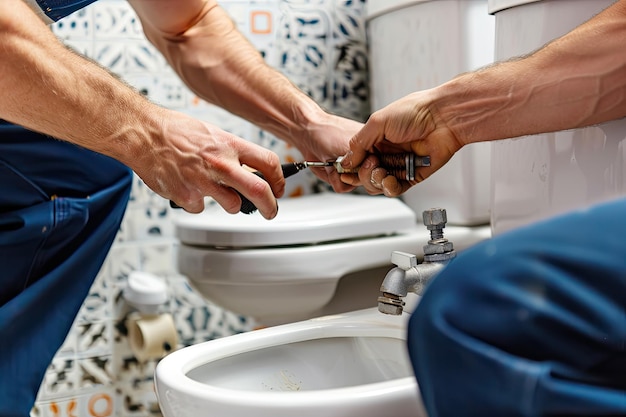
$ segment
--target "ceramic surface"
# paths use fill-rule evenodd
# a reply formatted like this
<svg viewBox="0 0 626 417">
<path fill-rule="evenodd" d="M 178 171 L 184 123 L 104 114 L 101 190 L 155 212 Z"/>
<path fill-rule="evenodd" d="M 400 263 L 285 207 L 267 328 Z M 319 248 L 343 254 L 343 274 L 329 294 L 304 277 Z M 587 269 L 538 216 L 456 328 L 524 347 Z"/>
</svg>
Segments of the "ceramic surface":
<svg viewBox="0 0 626 417">
<path fill-rule="evenodd" d="M 492 208 L 491 221 L 494 234 L 570 210 L 625 195 L 626 191 L 626 120 L 622 119 L 590 127 L 504 140 L 493 144 Z M 611 4 L 613 0 L 545 0 L 529 2 L 507 9 L 496 8 L 496 56 L 498 60 L 529 53 L 555 38 L 564 34 Z"/>
<path fill-rule="evenodd" d="M 250 332 L 192 346 L 169 355 L 160 362 L 155 373 L 155 381 L 159 401 L 165 417 L 196 415 L 210 408 L 212 417 L 241 417 L 253 414 L 260 417 L 315 416 L 372 417 L 384 415 L 424 417 L 417 386 L 408 357 L 405 341 L 407 314 L 400 316 L 386 316 L 374 309 L 367 309 L 342 315 L 330 316 Z"/>
</svg>

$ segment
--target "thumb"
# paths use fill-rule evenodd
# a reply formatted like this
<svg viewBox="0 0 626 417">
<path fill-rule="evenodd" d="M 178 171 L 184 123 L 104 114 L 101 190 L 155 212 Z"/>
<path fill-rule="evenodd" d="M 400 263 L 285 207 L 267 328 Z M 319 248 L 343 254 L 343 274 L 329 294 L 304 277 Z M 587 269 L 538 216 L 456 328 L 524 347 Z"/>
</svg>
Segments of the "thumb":
<svg viewBox="0 0 626 417">
<path fill-rule="evenodd" d="M 375 124 L 370 122 L 371 118 L 363 127 L 360 131 L 355 134 L 350 140 L 349 145 L 350 149 L 344 157 L 341 163 L 343 168 L 349 170 L 360 165 L 367 156 L 374 149 L 374 145 L 384 139 L 384 133 L 378 130 Z"/>
</svg>

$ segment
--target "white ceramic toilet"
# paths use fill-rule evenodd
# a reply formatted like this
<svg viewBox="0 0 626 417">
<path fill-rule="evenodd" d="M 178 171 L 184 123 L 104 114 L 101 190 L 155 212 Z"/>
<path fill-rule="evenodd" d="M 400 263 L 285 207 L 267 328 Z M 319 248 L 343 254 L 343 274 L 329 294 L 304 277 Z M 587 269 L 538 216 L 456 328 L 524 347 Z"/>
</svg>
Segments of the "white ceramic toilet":
<svg viewBox="0 0 626 417">
<path fill-rule="evenodd" d="M 163 417 L 173 417 L 209 415 L 213 417 L 320 417 L 378 417 L 383 416 L 406 417 L 425 417 L 405 343 L 407 314 L 396 316 L 383 315 L 374 308 L 339 315 L 331 316 L 257 330 L 191 346 L 168 355 L 158 364 L 155 375 L 156 389 Z"/>
<path fill-rule="evenodd" d="M 263 326 L 280 324 L 314 317 L 376 306 L 376 300 L 381 282 L 391 265 L 389 256 L 393 250 L 418 253 L 428 237 L 427 230 L 418 226 L 414 212 L 397 199 L 358 195 L 326 193 L 281 200 L 279 204 L 279 215 L 271 221 L 265 220 L 258 212 L 251 215 L 230 215 L 217 205 L 213 205 L 199 215 L 181 213 L 175 218 L 176 233 L 180 241 L 178 252 L 178 268 L 195 288 L 209 300 L 231 311 L 254 318 Z"/>
<path fill-rule="evenodd" d="M 377 417 L 383 415 L 425 417 L 406 347 L 406 323 L 418 300 L 417 295 L 409 294 L 403 316 L 381 314 L 376 307 L 382 281 L 392 267 L 391 252 L 401 251 L 420 255 L 431 234 L 416 219 L 415 212 L 398 199 L 360 195 L 327 193 L 280 200 L 279 216 L 269 222 L 258 215 L 229 215 L 218 206 L 209 207 L 200 215 L 180 213 L 175 221 L 180 242 L 178 268 L 206 298 L 236 312 L 256 317 L 266 328 L 194 345 L 168 355 L 157 366 L 155 381 L 160 406 L 165 417 L 209 414 L 213 417 L 234 417 L 254 415 L 260 417 L 307 416 Z M 478 228 L 452 226 L 445 233 L 459 251 L 490 235 L 488 226 Z"/>
<path fill-rule="evenodd" d="M 391 252 L 398 251 L 419 254 L 430 236 L 428 230 L 418 223 L 415 212 L 398 199 L 363 195 L 323 193 L 281 200 L 279 204 L 279 215 L 271 221 L 265 220 L 259 213 L 230 215 L 217 205 L 210 206 L 201 214 L 178 213 L 175 219 L 176 233 L 180 241 L 178 252 L 178 269 L 205 298 L 233 312 L 254 318 L 263 326 L 282 324 L 330 314 L 342 313 L 375 306 L 382 281 L 391 266 Z M 459 250 L 489 236 L 489 228 L 485 227 L 451 227 L 446 229 L 446 235 Z M 412 311 L 410 298 L 408 310 Z"/>
<path fill-rule="evenodd" d="M 429 236 L 428 231 L 416 222 L 415 212 L 398 199 L 359 195 L 327 193 L 279 200 L 279 216 L 269 222 L 257 213 L 250 215 L 230 215 L 217 205 L 209 207 L 201 215 L 179 214 L 175 221 L 179 242 L 178 268 L 206 298 L 232 311 L 254 317 L 262 324 L 270 327 L 191 346 L 166 356 L 157 366 L 155 382 L 162 413 L 166 417 L 209 415 L 214 417 L 371 416 L 422 416 L 418 390 L 406 349 L 406 325 L 408 314 L 387 317 L 375 308 L 382 281 L 391 266 L 391 253 L 394 249 L 418 254 Z"/>
</svg>

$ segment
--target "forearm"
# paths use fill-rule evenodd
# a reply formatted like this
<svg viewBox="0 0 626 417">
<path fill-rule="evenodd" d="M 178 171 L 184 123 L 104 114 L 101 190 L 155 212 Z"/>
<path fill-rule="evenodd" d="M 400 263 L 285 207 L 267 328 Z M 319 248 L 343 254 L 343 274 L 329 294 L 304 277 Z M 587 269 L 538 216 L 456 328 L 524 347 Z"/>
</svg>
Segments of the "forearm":
<svg viewBox="0 0 626 417">
<path fill-rule="evenodd" d="M 324 117 L 322 109 L 281 74 L 268 66 L 258 52 L 236 28 L 227 13 L 213 2 L 207 2 L 196 20 L 187 25 L 188 29 L 175 33 L 169 33 L 151 23 L 155 19 L 142 19 L 147 36 L 162 53 L 187 85 L 200 97 L 246 119 L 295 145 L 301 140 L 307 140 L 307 128 Z M 151 12 L 143 9 L 144 2 L 140 0 L 133 3 L 139 15 Z"/>
<path fill-rule="evenodd" d="M 0 93 L 0 117 L 26 127 L 113 157 L 127 163 L 139 149 L 148 129 L 159 129 L 159 124 L 148 109 L 155 106 L 100 67 L 65 48 L 50 31 L 21 0 L 1 0 L 0 5 Z"/>
<path fill-rule="evenodd" d="M 527 58 L 501 63 L 476 72 L 462 75 L 432 91 L 437 108 L 448 126 L 463 143 L 506 138 L 587 126 L 626 116 L 626 56 L 624 50 L 626 43 L 626 2 L 621 1 L 565 36 L 556 40 Z"/>
</svg>

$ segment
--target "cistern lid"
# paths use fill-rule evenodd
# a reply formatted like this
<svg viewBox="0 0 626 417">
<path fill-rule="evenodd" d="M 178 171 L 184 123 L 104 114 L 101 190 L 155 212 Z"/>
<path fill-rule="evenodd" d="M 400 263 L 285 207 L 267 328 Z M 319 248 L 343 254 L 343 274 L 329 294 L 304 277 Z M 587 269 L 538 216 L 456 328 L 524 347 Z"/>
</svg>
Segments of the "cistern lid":
<svg viewBox="0 0 626 417">
<path fill-rule="evenodd" d="M 322 193 L 293 198 L 280 199 L 278 215 L 272 220 L 266 220 L 257 212 L 247 215 L 241 213 L 234 215 L 227 213 L 218 204 L 210 204 L 202 214 L 177 213 L 174 218 L 177 236 L 183 244 L 216 247 L 258 247 L 324 243 L 349 239 L 355 239 L 409 232 L 415 228 L 416 220 L 414 212 L 398 199 L 376 196 L 346 194 Z"/>
</svg>

